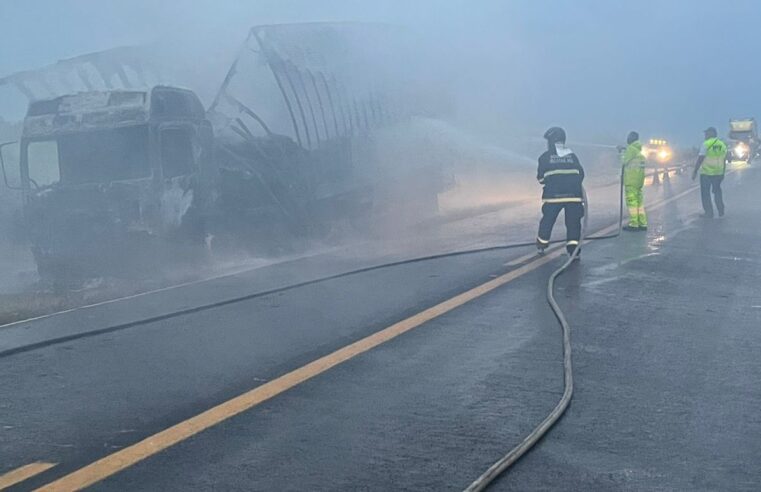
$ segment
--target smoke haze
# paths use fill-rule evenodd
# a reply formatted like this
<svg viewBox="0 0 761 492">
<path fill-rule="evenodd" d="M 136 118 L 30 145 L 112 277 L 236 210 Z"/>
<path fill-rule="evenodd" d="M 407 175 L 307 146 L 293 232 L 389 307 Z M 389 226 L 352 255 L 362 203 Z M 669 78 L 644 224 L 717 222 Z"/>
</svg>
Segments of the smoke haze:
<svg viewBox="0 0 761 492">
<path fill-rule="evenodd" d="M 117 46 L 158 42 L 193 51 L 199 64 L 218 85 L 223 73 L 213 73 L 231 60 L 249 26 L 268 23 L 335 20 L 385 22 L 403 26 L 420 35 L 436 65 L 439 79 L 453 89 L 451 101 L 457 121 L 498 143 L 512 136 L 535 135 L 550 124 L 566 124 L 571 138 L 619 140 L 631 127 L 689 143 L 700 138 L 700 131 L 710 124 L 723 128 L 730 116 L 759 113 L 761 103 L 749 98 L 758 68 L 756 51 L 761 4 L 752 0 L 717 2 L 701 0 L 614 2 L 601 0 L 517 1 L 419 1 L 415 2 L 287 1 L 238 2 L 234 1 L 157 2 L 142 0 L 100 2 L 93 0 L 71 1 L 35 0 L 24 2 L 2 2 L 0 16 L 5 21 L 0 36 L 0 75 L 42 66 L 64 58 Z M 12 103 L 0 99 L 5 108 Z"/>
</svg>

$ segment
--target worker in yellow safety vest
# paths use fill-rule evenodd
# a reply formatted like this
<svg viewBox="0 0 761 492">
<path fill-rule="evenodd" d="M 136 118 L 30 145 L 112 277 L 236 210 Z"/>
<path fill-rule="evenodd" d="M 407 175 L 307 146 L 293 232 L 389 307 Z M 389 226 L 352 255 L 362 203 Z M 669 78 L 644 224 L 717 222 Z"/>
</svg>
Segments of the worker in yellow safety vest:
<svg viewBox="0 0 761 492">
<path fill-rule="evenodd" d="M 725 210 L 721 186 L 726 170 L 726 163 L 731 157 L 726 144 L 718 138 L 716 128 L 710 127 L 704 131 L 705 139 L 701 147 L 692 176 L 693 181 L 700 170 L 700 177 L 701 199 L 704 212 L 701 217 L 710 219 L 714 217 L 713 205 L 710 194 L 713 193 L 719 217 L 723 217 Z"/>
<path fill-rule="evenodd" d="M 621 155 L 621 161 L 623 169 L 623 182 L 626 202 L 629 213 L 629 224 L 623 228 L 628 231 L 647 231 L 647 218 L 644 205 L 645 157 L 642 152 L 642 145 L 639 140 L 639 134 L 633 130 L 627 137 L 627 145 Z"/>
</svg>

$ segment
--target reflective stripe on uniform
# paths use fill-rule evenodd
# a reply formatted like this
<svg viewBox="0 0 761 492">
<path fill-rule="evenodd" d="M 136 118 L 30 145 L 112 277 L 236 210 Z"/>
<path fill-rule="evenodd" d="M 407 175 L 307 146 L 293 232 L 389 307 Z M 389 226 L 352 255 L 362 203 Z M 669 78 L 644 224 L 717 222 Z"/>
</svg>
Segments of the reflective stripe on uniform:
<svg viewBox="0 0 761 492">
<path fill-rule="evenodd" d="M 556 169 L 558 170 L 553 170 L 545 172 L 544 174 L 544 178 L 554 175 L 579 175 L 580 171 L 577 169 Z"/>
<path fill-rule="evenodd" d="M 580 203 L 583 201 L 582 198 L 546 198 L 548 199 L 543 199 L 543 203 Z"/>
<path fill-rule="evenodd" d="M 579 241 L 577 240 L 570 240 L 565 244 L 568 246 L 574 246 L 579 244 Z"/>
<path fill-rule="evenodd" d="M 539 237 L 536 238 L 536 239 L 539 243 L 544 244 L 549 244 L 550 242 L 549 240 L 545 240 Z"/>
</svg>

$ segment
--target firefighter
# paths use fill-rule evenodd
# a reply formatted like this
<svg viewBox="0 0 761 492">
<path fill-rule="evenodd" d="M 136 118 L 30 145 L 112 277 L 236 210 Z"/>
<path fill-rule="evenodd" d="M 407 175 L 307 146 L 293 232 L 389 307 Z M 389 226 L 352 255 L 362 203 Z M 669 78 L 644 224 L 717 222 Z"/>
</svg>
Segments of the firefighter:
<svg viewBox="0 0 761 492">
<path fill-rule="evenodd" d="M 542 214 L 536 244 L 541 255 L 550 243 L 551 231 L 560 212 L 564 211 L 567 236 L 566 248 L 570 256 L 579 244 L 581 237 L 581 221 L 584 215 L 583 195 L 582 184 L 584 177 L 584 171 L 577 157 L 573 151 L 565 146 L 566 134 L 562 128 L 552 127 L 545 132 L 544 137 L 547 141 L 548 150 L 538 158 L 538 166 L 537 179 L 543 186 L 542 205 Z"/>
<path fill-rule="evenodd" d="M 627 137 L 627 145 L 621 156 L 621 161 L 623 169 L 623 180 L 626 202 L 629 213 L 629 223 L 623 229 L 629 231 L 647 231 L 647 218 L 644 205 L 645 158 L 642 152 L 642 145 L 639 139 L 639 134 L 632 130 Z"/>
<path fill-rule="evenodd" d="M 713 204 L 711 198 L 713 192 L 716 207 L 719 217 L 723 217 L 725 210 L 721 186 L 726 169 L 726 163 L 731 157 L 725 143 L 718 138 L 716 128 L 710 127 L 704 131 L 705 139 L 700 150 L 692 176 L 693 181 L 700 170 L 700 183 L 702 204 L 704 211 L 701 217 L 710 219 L 714 217 Z"/>
</svg>

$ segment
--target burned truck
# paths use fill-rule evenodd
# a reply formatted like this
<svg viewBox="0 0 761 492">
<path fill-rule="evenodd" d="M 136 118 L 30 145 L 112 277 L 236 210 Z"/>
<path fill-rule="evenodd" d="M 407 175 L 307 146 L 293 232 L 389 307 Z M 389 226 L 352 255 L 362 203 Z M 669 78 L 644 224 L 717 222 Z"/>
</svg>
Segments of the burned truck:
<svg viewBox="0 0 761 492">
<path fill-rule="evenodd" d="M 20 143 L 20 172 L 24 201 L 24 217 L 40 275 L 47 277 L 76 277 L 99 274 L 121 275 L 138 267 L 150 272 L 172 258 L 194 258 L 213 246 L 227 247 L 248 246 L 250 250 L 272 252 L 272 248 L 321 232 L 317 229 L 338 221 L 366 218 L 372 209 L 373 185 L 353 171 L 346 146 L 337 144 L 309 153 L 287 137 L 274 135 L 267 139 L 251 136 L 239 141 L 217 138 L 198 98 L 189 90 L 159 85 L 148 91 L 116 91 L 83 93 L 33 102 L 29 107 Z"/>
<path fill-rule="evenodd" d="M 117 269 L 136 267 L 128 259 L 138 256 L 160 262 L 158 242 L 182 237 L 189 241 L 176 241 L 179 245 L 203 239 L 203 212 L 214 195 L 213 133 L 199 99 L 190 91 L 166 87 L 158 87 L 148 92 L 138 91 L 91 92 L 32 102 L 24 122 L 20 146 L 20 171 L 24 219 L 40 276 L 57 278 L 108 273 L 121 274 Z"/>
<path fill-rule="evenodd" d="M 300 239 L 324 235 L 337 223 L 363 224 L 370 218 L 384 189 L 393 179 L 381 177 L 356 157 L 357 146 L 371 147 L 372 130 L 399 120 L 379 89 L 380 76 L 373 77 L 374 86 L 363 92 L 346 88 L 365 85 L 358 77 L 369 71 L 348 58 L 346 49 L 342 60 L 327 68 L 324 56 L 317 57 L 322 65 L 315 65 L 310 57 L 319 41 L 335 47 L 342 38 L 322 24 L 297 29 L 299 36 L 292 36 L 293 26 L 253 28 L 207 111 L 194 91 L 169 85 L 133 87 L 119 64 L 110 63 L 115 79 L 101 66 L 98 71 L 107 87 L 97 90 L 89 78 L 81 77 L 89 90 L 30 101 L 18 149 L 24 221 L 41 278 L 70 279 L 153 272 L 180 259 L 200 262 L 216 249 L 238 247 L 266 255 L 293 246 Z M 438 190 L 434 185 L 426 189 L 435 203 Z M 433 170 L 427 182 L 441 181 Z"/>
</svg>

